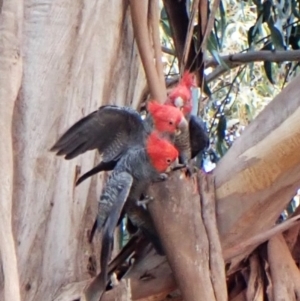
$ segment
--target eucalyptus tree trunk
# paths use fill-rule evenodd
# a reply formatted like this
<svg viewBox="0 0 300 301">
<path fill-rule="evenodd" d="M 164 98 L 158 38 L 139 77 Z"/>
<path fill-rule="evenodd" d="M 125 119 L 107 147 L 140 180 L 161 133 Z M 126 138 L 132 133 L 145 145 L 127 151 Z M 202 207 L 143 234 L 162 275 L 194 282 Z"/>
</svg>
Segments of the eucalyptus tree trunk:
<svg viewBox="0 0 300 301">
<path fill-rule="evenodd" d="M 34 0 L 3 0 L 0 18 L 0 129 L 0 167 L 0 245 L 1 251 L 0 300 L 10 301 L 49 300 L 72 300 L 72 294 L 77 295 L 83 284 L 76 286 L 71 284 L 90 279 L 95 272 L 93 264 L 96 252 L 98 261 L 98 251 L 91 248 L 87 241 L 87 230 L 91 227 L 97 206 L 97 200 L 101 187 L 101 181 L 89 180 L 75 189 L 74 182 L 76 175 L 92 167 L 96 159 L 94 151 L 69 162 L 56 157 L 48 150 L 62 132 L 80 118 L 104 104 L 130 105 L 137 108 L 145 85 L 145 77 L 139 59 L 134 40 L 128 3 L 122 0 L 101 1 L 97 0 L 62 0 L 58 1 Z"/>
</svg>

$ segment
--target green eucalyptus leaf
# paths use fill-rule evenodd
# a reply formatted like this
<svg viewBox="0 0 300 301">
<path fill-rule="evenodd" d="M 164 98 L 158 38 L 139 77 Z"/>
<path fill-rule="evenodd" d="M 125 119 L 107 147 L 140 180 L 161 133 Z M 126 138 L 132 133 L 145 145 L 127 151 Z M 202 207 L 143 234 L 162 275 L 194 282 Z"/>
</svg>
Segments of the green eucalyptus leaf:
<svg viewBox="0 0 300 301">
<path fill-rule="evenodd" d="M 212 55 L 218 63 L 218 64 L 222 66 L 228 70 L 230 70 L 229 66 L 227 65 L 219 54 L 216 50 L 212 50 L 211 53 Z"/>
<path fill-rule="evenodd" d="M 219 7 L 220 11 L 220 24 L 221 32 L 220 42 L 219 44 L 221 50 L 223 47 L 223 43 L 225 35 L 227 23 L 226 18 L 226 12 L 224 8 L 223 1 L 221 0 L 220 3 Z"/>
<path fill-rule="evenodd" d="M 273 81 L 272 70 L 272 63 L 269 61 L 264 61 L 264 68 L 266 75 L 268 79 L 271 84 L 275 84 L 274 79 Z"/>
<path fill-rule="evenodd" d="M 168 37 L 172 37 L 171 30 L 169 24 L 169 22 L 165 20 L 161 20 L 161 24 L 164 32 Z"/>
<path fill-rule="evenodd" d="M 212 31 L 208 39 L 207 40 L 207 49 L 213 56 L 212 51 L 214 50 L 218 50 L 218 44 L 214 33 Z"/>
<path fill-rule="evenodd" d="M 207 96 L 211 97 L 212 95 L 212 93 L 204 77 L 203 87 L 203 91 Z"/>
<path fill-rule="evenodd" d="M 272 1 L 268 0 L 264 2 L 262 6 L 262 13 L 263 19 L 262 17 L 262 22 L 268 22 L 271 16 Z"/>
<path fill-rule="evenodd" d="M 270 18 L 268 24 L 271 34 L 271 39 L 274 46 L 276 50 L 285 50 L 284 38 L 283 35 L 277 27 L 275 26 L 273 21 L 272 18 Z"/>
<path fill-rule="evenodd" d="M 247 116 L 249 120 L 253 120 L 253 110 L 251 105 L 247 103 L 245 105 L 245 109 Z"/>
<path fill-rule="evenodd" d="M 227 121 L 225 115 L 222 115 L 219 119 L 219 121 L 217 127 L 217 134 L 218 138 L 220 141 L 224 140 L 224 139 L 226 135 Z"/>
<path fill-rule="evenodd" d="M 225 144 L 224 140 L 219 140 L 218 138 L 216 145 L 216 149 L 220 156 L 223 157 L 226 153 L 228 149 L 227 148 L 225 145 Z"/>
<path fill-rule="evenodd" d="M 292 12 L 296 18 L 300 19 L 300 5 L 299 0 L 292 0 Z M 297 10 L 297 6 L 298 4 L 298 8 Z"/>
</svg>

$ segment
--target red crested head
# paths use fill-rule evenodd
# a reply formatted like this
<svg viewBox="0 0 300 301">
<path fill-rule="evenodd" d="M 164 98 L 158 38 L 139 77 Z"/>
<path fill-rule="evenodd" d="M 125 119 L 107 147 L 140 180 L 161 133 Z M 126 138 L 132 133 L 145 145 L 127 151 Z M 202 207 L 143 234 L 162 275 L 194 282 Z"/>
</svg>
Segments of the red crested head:
<svg viewBox="0 0 300 301">
<path fill-rule="evenodd" d="M 195 79 L 193 74 L 188 72 L 189 71 L 185 71 L 179 83 L 180 85 L 184 85 L 189 88 L 195 87 L 196 86 Z"/>
<path fill-rule="evenodd" d="M 166 102 L 164 103 L 170 105 L 175 106 L 182 110 L 184 115 L 187 116 L 191 113 L 192 109 L 192 95 L 191 88 L 195 85 L 194 78 L 193 74 L 190 73 L 186 71 L 178 84 L 169 94 Z"/>
<path fill-rule="evenodd" d="M 153 166 L 159 173 L 166 172 L 167 170 L 170 166 L 177 158 L 179 154 L 176 148 L 167 140 L 163 138 L 161 138 L 157 132 L 152 132 L 148 137 L 147 139 L 146 146 L 147 153 Z"/>
<path fill-rule="evenodd" d="M 189 126 L 182 112 L 177 108 L 172 106 L 160 104 L 154 101 L 149 102 L 147 107 L 150 115 L 152 116 L 154 128 L 159 132 L 174 134 L 183 129 Z"/>
</svg>

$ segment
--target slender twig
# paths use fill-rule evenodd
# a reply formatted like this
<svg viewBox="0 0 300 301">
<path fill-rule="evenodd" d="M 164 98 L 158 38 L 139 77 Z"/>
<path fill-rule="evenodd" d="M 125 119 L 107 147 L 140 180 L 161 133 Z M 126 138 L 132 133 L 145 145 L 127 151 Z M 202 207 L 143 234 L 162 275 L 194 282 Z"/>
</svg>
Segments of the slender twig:
<svg viewBox="0 0 300 301">
<path fill-rule="evenodd" d="M 282 90 L 287 82 L 288 78 L 288 77 L 291 67 L 291 63 L 290 63 L 285 67 L 287 67 L 286 70 L 284 80 L 282 84 L 281 88 Z"/>
<path fill-rule="evenodd" d="M 190 48 L 193 35 L 194 23 L 197 13 L 199 4 L 199 0 L 194 0 L 193 2 L 191 14 L 189 22 L 187 34 L 184 47 L 182 60 L 181 69 L 181 74 L 182 74 L 187 62 L 189 53 L 190 52 Z"/>
<path fill-rule="evenodd" d="M 211 32 L 214 25 L 215 15 L 220 3 L 220 0 L 214 0 L 210 14 L 207 24 L 207 26 L 204 34 L 203 39 L 201 42 L 201 47 L 199 48 L 203 50 L 201 51 L 205 51 L 206 50 L 206 46 L 207 40 Z"/>
<path fill-rule="evenodd" d="M 262 50 L 258 51 L 250 51 L 246 53 L 240 53 L 222 56 L 220 58 L 230 69 L 231 66 L 235 67 L 241 64 L 253 62 L 264 61 L 276 62 L 295 61 L 300 61 L 300 50 L 280 51 L 269 51 Z M 220 65 L 215 58 L 211 58 L 205 62 L 205 67 L 214 67 Z"/>
<path fill-rule="evenodd" d="M 211 132 L 218 114 L 221 113 L 221 108 L 225 107 L 226 100 L 227 100 L 234 86 L 234 84 L 238 77 L 245 68 L 245 66 L 241 67 L 240 68 L 240 69 L 235 76 L 226 95 L 222 101 L 222 103 L 218 107 L 216 113 L 215 112 L 214 117 L 209 130 L 209 135 L 213 134 Z"/>
</svg>

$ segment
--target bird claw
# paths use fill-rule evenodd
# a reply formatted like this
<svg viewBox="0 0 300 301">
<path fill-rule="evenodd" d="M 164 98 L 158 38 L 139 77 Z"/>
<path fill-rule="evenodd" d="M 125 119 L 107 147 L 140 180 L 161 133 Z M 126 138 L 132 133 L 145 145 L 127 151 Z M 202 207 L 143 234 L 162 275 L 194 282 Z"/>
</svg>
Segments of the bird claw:
<svg viewBox="0 0 300 301">
<path fill-rule="evenodd" d="M 111 276 L 111 281 L 112 287 L 114 287 L 118 285 L 119 283 L 119 281 L 118 281 L 116 273 L 113 273 Z"/>
<path fill-rule="evenodd" d="M 146 195 L 142 200 L 137 200 L 136 203 L 138 206 L 142 206 L 145 210 L 147 209 L 147 205 L 149 202 L 154 200 L 154 198 L 150 196 Z"/>
<path fill-rule="evenodd" d="M 168 175 L 165 173 L 160 173 L 156 180 L 153 182 L 162 182 L 167 180 L 168 179 Z"/>
<path fill-rule="evenodd" d="M 185 173 L 187 177 L 191 177 L 193 174 L 197 172 L 197 168 L 191 160 L 190 163 L 189 161 L 186 165 L 185 163 L 186 171 Z"/>
</svg>

